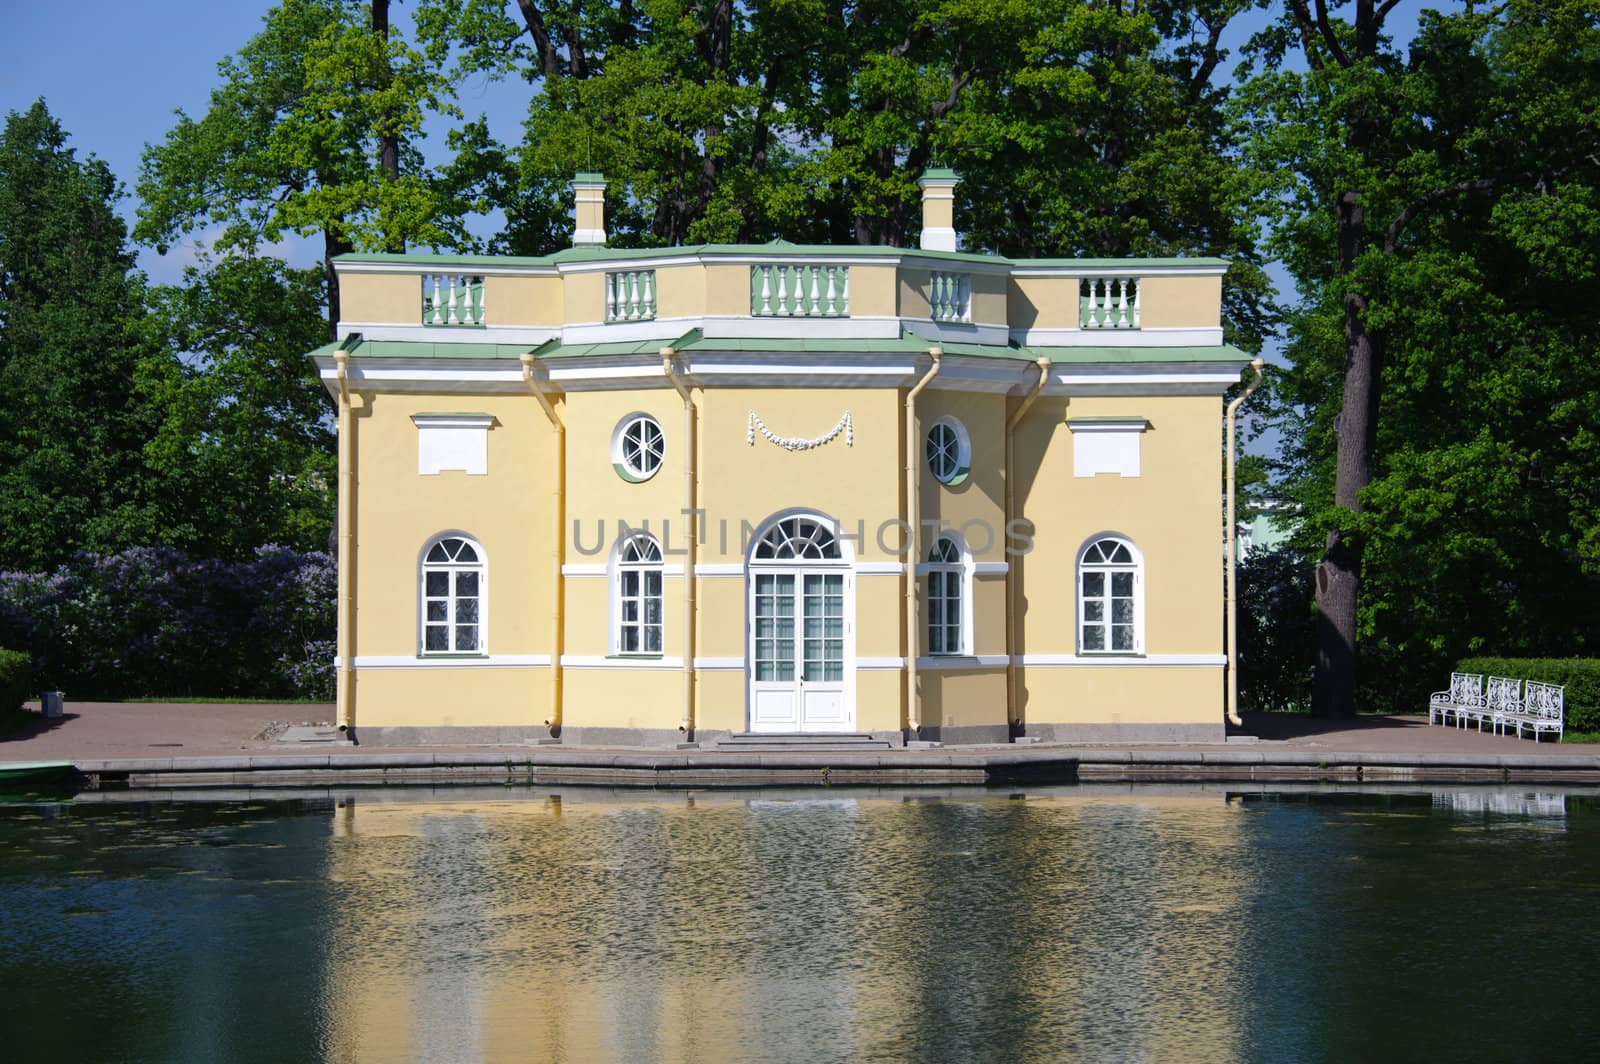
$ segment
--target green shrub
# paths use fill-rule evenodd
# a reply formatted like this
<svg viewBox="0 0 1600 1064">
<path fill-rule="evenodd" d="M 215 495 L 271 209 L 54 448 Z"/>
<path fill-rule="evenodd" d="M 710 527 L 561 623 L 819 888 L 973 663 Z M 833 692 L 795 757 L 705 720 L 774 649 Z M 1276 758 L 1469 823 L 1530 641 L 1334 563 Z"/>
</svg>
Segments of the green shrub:
<svg viewBox="0 0 1600 1064">
<path fill-rule="evenodd" d="M 0 648 L 0 719 L 18 711 L 23 703 L 32 693 L 32 659 L 25 653 Z"/>
<path fill-rule="evenodd" d="M 1567 730 L 1586 732 L 1600 731 L 1600 659 L 1562 659 L 1477 657 L 1464 659 L 1456 664 L 1455 671 L 1564 685 L 1565 722 Z M 1439 690 L 1447 686 L 1447 678 L 1439 683 Z"/>
</svg>

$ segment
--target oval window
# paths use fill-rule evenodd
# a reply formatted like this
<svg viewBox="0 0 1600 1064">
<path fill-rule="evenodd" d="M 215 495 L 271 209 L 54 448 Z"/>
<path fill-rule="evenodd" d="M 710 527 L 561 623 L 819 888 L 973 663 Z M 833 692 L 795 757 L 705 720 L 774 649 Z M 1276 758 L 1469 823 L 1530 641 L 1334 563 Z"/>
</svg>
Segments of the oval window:
<svg viewBox="0 0 1600 1064">
<path fill-rule="evenodd" d="M 927 434 L 925 453 L 930 470 L 936 479 L 944 484 L 954 486 L 965 480 L 970 470 L 970 442 L 966 431 L 959 421 L 950 417 L 944 417 L 935 422 Z"/>
<path fill-rule="evenodd" d="M 619 423 L 613 435 L 612 448 L 613 465 L 618 474 L 630 482 L 640 482 L 650 479 L 660 468 L 664 455 L 664 433 L 658 422 L 649 414 L 635 413 L 627 416 Z"/>
</svg>

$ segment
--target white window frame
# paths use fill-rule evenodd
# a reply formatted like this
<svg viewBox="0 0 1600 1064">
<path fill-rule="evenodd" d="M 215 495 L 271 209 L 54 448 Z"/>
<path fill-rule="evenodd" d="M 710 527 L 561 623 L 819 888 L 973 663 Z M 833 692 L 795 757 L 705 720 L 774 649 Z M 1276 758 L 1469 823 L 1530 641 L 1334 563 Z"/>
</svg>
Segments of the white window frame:
<svg viewBox="0 0 1600 1064">
<path fill-rule="evenodd" d="M 1144 560 L 1141 552 L 1130 538 L 1119 533 L 1107 531 L 1090 536 L 1081 546 L 1077 553 L 1074 569 L 1075 629 L 1077 654 L 1090 656 L 1143 656 L 1145 651 Z M 1109 645 L 1112 640 L 1112 576 L 1119 573 L 1132 573 L 1131 607 L 1133 612 L 1131 649 L 1112 649 Z M 1087 618 L 1088 604 L 1096 600 L 1102 604 L 1102 619 L 1092 622 L 1106 629 L 1106 647 L 1089 649 L 1086 644 L 1085 629 L 1090 622 Z M 1107 540 L 1126 549 L 1132 561 L 1125 563 L 1087 562 L 1090 550 Z M 1102 594 L 1090 597 L 1085 591 L 1085 576 L 1090 573 L 1106 574 Z"/>
<path fill-rule="evenodd" d="M 929 657 L 968 656 L 973 655 L 973 610 L 972 579 L 975 568 L 970 551 L 960 536 L 949 532 L 939 534 L 929 553 L 929 560 L 919 567 L 928 578 L 925 590 L 927 610 L 924 637 Z M 949 580 L 954 579 L 957 635 L 955 649 L 934 650 L 934 591 L 935 575 L 946 589 L 943 597 L 947 607 L 950 603 Z M 938 557 L 944 544 L 949 544 L 956 560 L 950 561 Z M 944 627 L 949 629 L 948 608 Z"/>
<path fill-rule="evenodd" d="M 660 544 L 647 532 L 637 532 L 620 538 L 611 552 L 610 655 L 618 657 L 661 658 L 664 652 L 665 638 L 665 598 L 664 591 L 665 567 Z M 660 622 L 651 626 L 646 620 L 649 595 L 647 588 L 648 574 L 656 573 L 659 589 L 656 594 Z M 639 649 L 624 649 L 624 632 L 625 628 L 637 628 Z M 637 575 L 638 594 L 629 596 L 623 592 L 627 574 Z M 653 627 L 659 629 L 659 647 L 654 650 L 647 649 L 649 629 Z M 625 605 L 628 600 L 637 601 L 636 620 L 625 620 Z M 638 552 L 642 557 L 629 558 L 630 549 Z"/>
<path fill-rule="evenodd" d="M 665 433 L 659 420 L 648 412 L 635 411 L 620 419 L 613 431 L 611 442 L 611 460 L 615 471 L 623 479 L 631 483 L 642 483 L 654 477 L 665 464 Z M 640 429 L 644 432 L 654 431 L 660 442 L 660 453 L 654 466 L 648 469 L 636 463 L 629 461 L 626 455 L 626 445 L 629 432 L 636 425 L 641 426 L 648 425 L 650 429 Z"/>
<path fill-rule="evenodd" d="M 448 531 L 430 538 L 423 547 L 418 560 L 418 609 L 417 636 L 418 656 L 427 658 L 480 657 L 488 654 L 488 568 L 487 555 L 480 541 L 468 534 L 458 531 Z M 456 649 L 458 621 L 457 602 L 462 597 L 456 593 L 459 575 L 474 572 L 477 576 L 477 591 L 476 646 L 469 649 Z M 439 627 L 441 622 L 428 620 L 429 601 L 441 601 L 441 597 L 428 595 L 428 575 L 441 572 L 447 574 L 447 595 L 442 598 L 445 606 L 444 628 L 446 633 L 447 650 L 428 650 L 427 639 L 429 627 Z M 461 541 L 474 552 L 477 561 L 469 563 L 453 561 L 429 562 L 429 556 L 435 548 L 449 541 Z"/>
<path fill-rule="evenodd" d="M 958 486 L 968 478 L 971 468 L 971 446 L 970 437 L 964 425 L 956 417 L 944 416 L 935 420 L 924 434 L 923 447 L 923 457 L 931 475 L 940 483 L 950 487 Z M 943 472 L 935 465 L 932 450 L 935 434 L 947 430 L 954 438 L 954 468 Z"/>
</svg>

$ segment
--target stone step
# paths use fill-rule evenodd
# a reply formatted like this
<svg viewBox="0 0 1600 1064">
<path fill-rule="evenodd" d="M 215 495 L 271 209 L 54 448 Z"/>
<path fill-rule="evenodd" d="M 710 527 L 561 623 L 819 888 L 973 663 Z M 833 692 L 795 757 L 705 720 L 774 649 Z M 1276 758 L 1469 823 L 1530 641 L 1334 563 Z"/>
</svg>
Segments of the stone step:
<svg viewBox="0 0 1600 1064">
<path fill-rule="evenodd" d="M 774 750 L 832 752 L 891 749 L 893 745 L 889 740 L 859 733 L 735 733 L 716 741 L 714 749 L 751 751 Z"/>
</svg>

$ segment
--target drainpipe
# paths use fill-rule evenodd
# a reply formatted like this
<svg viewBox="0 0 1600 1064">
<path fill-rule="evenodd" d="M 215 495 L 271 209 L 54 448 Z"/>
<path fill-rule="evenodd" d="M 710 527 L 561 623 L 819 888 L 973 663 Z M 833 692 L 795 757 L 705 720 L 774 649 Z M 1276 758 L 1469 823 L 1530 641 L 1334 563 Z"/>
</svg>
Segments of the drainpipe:
<svg viewBox="0 0 1600 1064">
<path fill-rule="evenodd" d="M 564 649 L 564 577 L 563 573 L 565 518 L 566 433 L 564 424 L 546 390 L 546 385 L 534 374 L 535 358 L 531 351 L 520 356 L 523 378 L 551 423 L 553 436 L 551 485 L 552 489 L 552 521 L 553 525 L 551 570 L 552 592 L 551 617 L 551 673 L 550 706 L 545 724 L 557 737 L 562 723 L 564 700 L 564 673 L 561 659 Z"/>
<path fill-rule="evenodd" d="M 917 488 L 919 474 L 917 437 L 916 398 L 939 372 L 943 353 L 942 346 L 932 346 L 928 350 L 932 365 L 908 392 L 905 402 L 906 444 L 906 520 L 912 531 L 908 532 L 905 601 L 907 668 L 907 725 L 911 739 L 920 734 L 920 704 L 917 687 L 917 660 L 919 625 L 919 601 L 916 571 L 918 557 L 916 529 L 921 525 Z"/>
<path fill-rule="evenodd" d="M 1250 363 L 1254 378 L 1244 391 L 1229 404 L 1227 410 L 1226 531 L 1226 590 L 1227 696 L 1226 711 L 1228 721 L 1236 726 L 1243 725 L 1237 711 L 1238 676 L 1237 657 L 1236 546 L 1235 487 L 1235 444 L 1237 411 L 1261 383 L 1264 360 L 1257 358 Z"/>
<path fill-rule="evenodd" d="M 689 389 L 678 375 L 673 360 L 678 352 L 674 348 L 667 346 L 660 349 L 664 374 L 683 400 L 683 433 L 685 453 L 684 472 L 684 513 L 689 518 L 684 571 L 683 625 L 684 650 L 682 713 L 679 730 L 692 741 L 694 725 L 694 662 L 695 642 L 694 619 L 697 583 L 694 571 L 696 555 L 696 531 L 694 517 L 697 456 L 694 409 Z"/>
<path fill-rule="evenodd" d="M 1007 530 L 1016 515 L 1016 507 L 1013 471 L 1014 430 L 1041 395 L 1048 378 L 1051 362 L 1049 358 L 1041 356 L 1034 361 L 1039 370 L 1039 376 L 1034 386 L 1007 421 L 1005 436 L 1005 469 L 1004 523 Z M 1008 725 L 1015 726 L 1021 724 L 1016 665 L 1017 652 L 1016 607 L 1015 599 L 1018 582 L 1015 574 L 1016 558 L 1008 558 L 1006 573 L 1006 621 Z"/>
<path fill-rule="evenodd" d="M 356 481 L 353 460 L 353 422 L 348 372 L 350 349 L 360 343 L 360 334 L 350 334 L 333 354 L 339 389 L 338 436 L 339 489 L 337 506 L 338 542 L 337 594 L 337 652 L 339 669 L 336 696 L 336 718 L 338 731 L 348 733 L 354 722 L 354 686 L 353 663 L 354 629 L 354 496 Z"/>
</svg>

